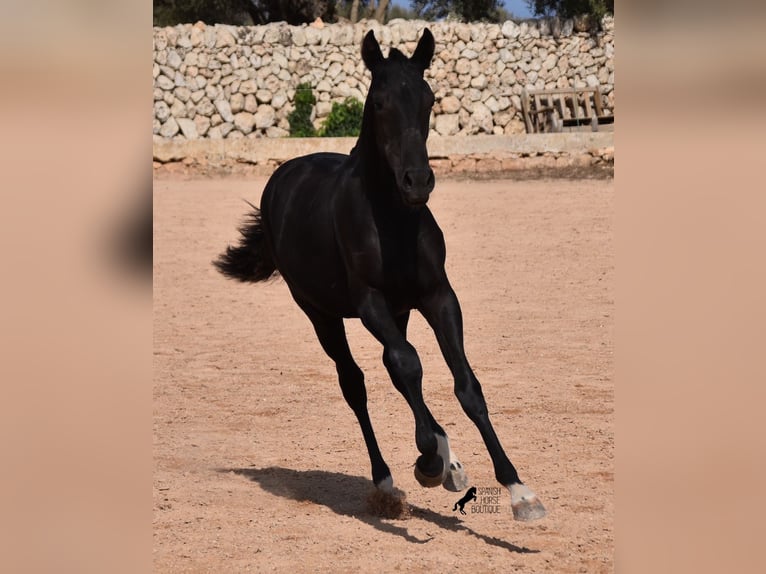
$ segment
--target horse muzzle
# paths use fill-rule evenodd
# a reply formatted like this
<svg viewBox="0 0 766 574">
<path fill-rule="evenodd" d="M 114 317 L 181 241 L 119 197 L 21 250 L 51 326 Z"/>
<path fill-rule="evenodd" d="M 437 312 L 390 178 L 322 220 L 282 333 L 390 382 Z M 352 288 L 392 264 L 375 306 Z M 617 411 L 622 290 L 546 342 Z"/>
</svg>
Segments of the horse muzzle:
<svg viewBox="0 0 766 574">
<path fill-rule="evenodd" d="M 430 167 L 424 168 L 414 168 L 406 169 L 401 177 L 400 188 L 405 203 L 414 206 L 423 205 L 427 202 L 435 184 L 435 179 L 434 174 Z"/>
</svg>

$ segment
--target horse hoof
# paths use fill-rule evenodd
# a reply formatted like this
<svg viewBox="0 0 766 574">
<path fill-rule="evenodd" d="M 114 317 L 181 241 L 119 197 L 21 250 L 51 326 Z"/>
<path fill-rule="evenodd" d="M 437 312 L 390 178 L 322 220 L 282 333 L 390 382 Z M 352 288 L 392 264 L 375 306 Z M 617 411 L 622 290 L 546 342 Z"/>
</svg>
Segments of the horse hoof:
<svg viewBox="0 0 766 574">
<path fill-rule="evenodd" d="M 468 477 L 459 462 L 457 463 L 451 463 L 449 469 L 446 474 L 446 477 L 442 485 L 445 489 L 454 492 L 461 492 L 467 488 L 469 482 Z"/>
<path fill-rule="evenodd" d="M 546 510 L 533 491 L 524 485 L 520 484 L 514 484 L 509 487 L 511 494 L 511 502 L 514 519 L 520 521 L 529 521 L 543 518 L 546 514 Z"/>
<path fill-rule="evenodd" d="M 417 465 L 416 465 L 414 470 L 414 474 L 416 479 L 421 486 L 429 488 L 440 486 L 442 483 L 442 478 L 441 474 L 434 476 L 429 476 L 421 472 Z"/>
<path fill-rule="evenodd" d="M 442 468 L 434 475 L 424 473 L 421 469 L 420 466 L 423 461 L 423 456 L 421 455 L 416 462 L 414 469 L 414 476 L 421 486 L 429 488 L 440 486 L 443 482 L 443 459 L 439 456 L 436 457 L 441 464 Z"/>
</svg>

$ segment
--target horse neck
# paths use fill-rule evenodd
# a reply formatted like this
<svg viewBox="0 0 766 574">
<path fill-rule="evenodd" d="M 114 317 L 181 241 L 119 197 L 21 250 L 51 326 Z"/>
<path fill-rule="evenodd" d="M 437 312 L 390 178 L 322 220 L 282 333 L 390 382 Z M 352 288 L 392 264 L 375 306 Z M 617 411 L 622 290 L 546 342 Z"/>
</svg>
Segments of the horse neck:
<svg viewBox="0 0 766 574">
<path fill-rule="evenodd" d="M 387 161 L 378 148 L 369 104 L 365 101 L 362 126 L 355 148 L 358 170 L 367 189 L 391 188 L 396 185 L 393 172 L 388 165 Z"/>
</svg>

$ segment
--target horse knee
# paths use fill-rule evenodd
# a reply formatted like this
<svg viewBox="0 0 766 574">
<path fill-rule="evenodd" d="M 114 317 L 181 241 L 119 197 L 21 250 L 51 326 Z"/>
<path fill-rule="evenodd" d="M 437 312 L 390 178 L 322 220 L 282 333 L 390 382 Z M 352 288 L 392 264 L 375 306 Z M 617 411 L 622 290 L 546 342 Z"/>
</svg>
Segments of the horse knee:
<svg viewBox="0 0 766 574">
<path fill-rule="evenodd" d="M 399 347 L 389 347 L 385 349 L 383 359 L 385 365 L 395 379 L 400 377 L 404 382 L 419 381 L 422 377 L 422 367 L 418 356 L 414 348 L 408 343 Z M 395 384 L 398 381 L 394 380 Z"/>
</svg>

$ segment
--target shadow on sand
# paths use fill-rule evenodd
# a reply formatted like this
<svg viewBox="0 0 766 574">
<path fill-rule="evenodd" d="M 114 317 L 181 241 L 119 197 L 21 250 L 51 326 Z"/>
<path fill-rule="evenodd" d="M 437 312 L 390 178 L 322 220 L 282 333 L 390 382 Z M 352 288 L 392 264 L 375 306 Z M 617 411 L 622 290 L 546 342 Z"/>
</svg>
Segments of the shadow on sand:
<svg viewBox="0 0 766 574">
<path fill-rule="evenodd" d="M 260 487 L 272 494 L 297 501 L 306 501 L 325 506 L 337 514 L 355 518 L 383 532 L 399 536 L 412 543 L 425 544 L 433 538 L 420 539 L 412 535 L 403 527 L 390 520 L 386 520 L 366 512 L 366 497 L 374 487 L 368 479 L 362 477 L 318 470 L 301 471 L 279 467 L 260 468 L 241 468 L 217 469 L 223 473 L 233 472 L 258 483 Z M 517 546 L 506 541 L 478 533 L 461 522 L 459 518 L 451 516 L 445 516 L 433 511 L 410 504 L 412 516 L 429 522 L 443 529 L 455 532 L 464 531 L 488 544 L 516 553 L 536 553 L 540 551 Z"/>
</svg>

